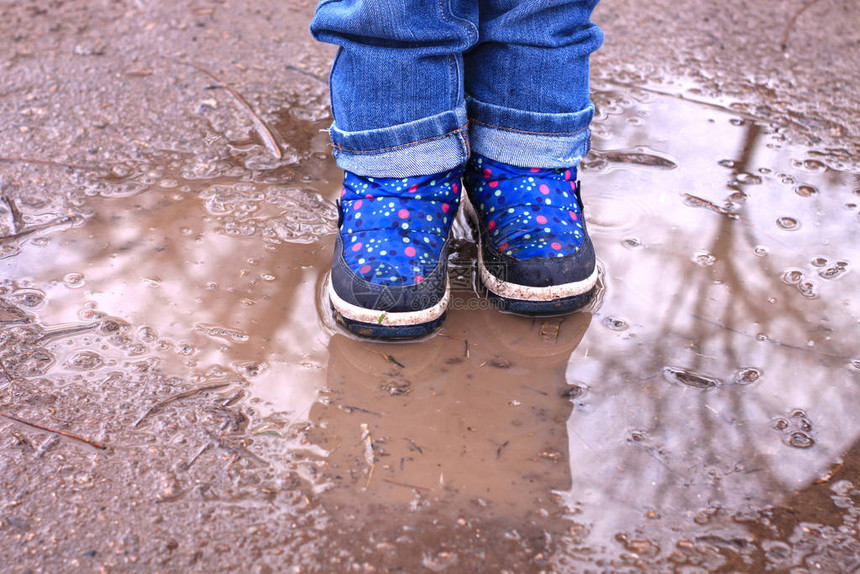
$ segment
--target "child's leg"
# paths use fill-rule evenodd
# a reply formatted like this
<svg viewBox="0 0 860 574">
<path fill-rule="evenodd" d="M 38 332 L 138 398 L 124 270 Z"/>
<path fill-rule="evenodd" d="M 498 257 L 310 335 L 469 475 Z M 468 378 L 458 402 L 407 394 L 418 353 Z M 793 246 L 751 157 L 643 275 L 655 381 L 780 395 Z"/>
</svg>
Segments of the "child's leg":
<svg viewBox="0 0 860 574">
<path fill-rule="evenodd" d="M 433 174 L 452 169 L 464 163 L 468 157 L 462 53 L 477 41 L 476 1 L 425 2 L 417 0 L 321 0 L 311 25 L 311 33 L 319 40 L 340 46 L 330 76 L 331 104 L 334 120 L 331 136 L 338 165 L 346 171 L 369 177 L 401 177 Z"/>
<path fill-rule="evenodd" d="M 363 335 L 384 338 L 418 337 L 435 329 L 443 321 L 448 304 L 447 260 L 448 235 L 459 205 L 461 170 L 469 155 L 464 92 L 462 52 L 477 41 L 477 28 L 459 4 L 472 4 L 472 18 L 478 7 L 472 2 L 423 2 L 419 0 L 322 0 L 310 28 L 317 39 L 341 46 L 331 72 L 331 98 L 334 123 L 330 131 L 337 163 L 346 173 L 340 203 L 339 232 L 334 255 L 329 292 L 332 305 L 350 330 Z"/>
<path fill-rule="evenodd" d="M 602 42 L 602 32 L 588 20 L 598 0 L 539 0 L 525 3 L 517 0 L 480 0 L 480 42 L 465 58 L 467 99 L 472 155 L 465 179 L 481 235 L 482 250 L 479 265 L 484 283 L 507 309 L 529 313 L 565 312 L 584 305 L 590 297 L 597 278 L 593 248 L 586 232 L 576 180 L 576 166 L 588 150 L 593 107 L 589 99 L 589 56 Z"/>
</svg>

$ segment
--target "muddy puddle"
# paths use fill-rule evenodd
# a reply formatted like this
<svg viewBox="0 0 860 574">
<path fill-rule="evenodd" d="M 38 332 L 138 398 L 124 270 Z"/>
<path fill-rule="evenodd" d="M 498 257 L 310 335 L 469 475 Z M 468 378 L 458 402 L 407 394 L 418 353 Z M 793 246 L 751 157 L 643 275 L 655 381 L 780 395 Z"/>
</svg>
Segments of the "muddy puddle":
<svg viewBox="0 0 860 574">
<path fill-rule="evenodd" d="M 234 174 L 195 179 L 176 161 L 102 179 L 74 216 L 56 226 L 36 227 L 62 214 L 18 214 L 4 204 L 6 236 L 20 225 L 34 232 L 5 241 L 2 268 L 3 413 L 21 420 L 3 419 L 3 535 L 31 568 L 120 567 L 137 562 L 171 570 L 225 568 L 252 561 L 259 568 L 471 571 L 475 569 L 620 571 L 629 569 L 850 571 L 857 566 L 858 373 L 860 365 L 855 271 L 860 225 L 860 181 L 839 155 L 790 146 L 771 128 L 724 109 L 639 90 L 598 85 L 594 151 L 584 165 L 586 210 L 602 264 L 602 292 L 589 310 L 566 317 L 540 320 L 498 313 L 474 289 L 474 251 L 467 226 L 459 225 L 452 263 L 453 307 L 443 331 L 425 341 L 386 345 L 356 340 L 333 324 L 323 290 L 333 236 L 333 203 L 340 176 L 324 151 L 309 152 L 286 184 Z M 308 146 L 325 150 L 319 123 L 305 122 Z"/>
<path fill-rule="evenodd" d="M 856 268 L 860 255 L 860 170 L 850 147 L 796 136 L 797 125 L 755 107 L 713 97 L 686 79 L 638 87 L 612 69 L 596 80 L 593 150 L 582 166 L 586 213 L 601 265 L 601 292 L 587 309 L 567 317 L 534 319 L 496 312 L 475 287 L 475 249 L 463 219 L 458 220 L 451 263 L 452 305 L 444 329 L 424 341 L 381 345 L 352 337 L 334 323 L 324 294 L 340 175 L 328 152 L 320 55 L 295 64 L 303 83 L 286 111 L 274 96 L 251 102 L 283 140 L 284 157 L 276 161 L 230 96 L 210 78 L 174 63 L 192 121 L 166 125 L 151 147 L 138 142 L 111 160 L 0 163 L 0 534 L 0 555 L 12 571 L 508 572 L 853 572 L 860 568 L 860 385 L 860 314 Z M 216 9 L 202 8 L 172 23 L 204 32 Z M 126 81 L 146 83 L 153 62 L 123 62 Z M 45 115 L 34 102 L 26 118 Z"/>
</svg>

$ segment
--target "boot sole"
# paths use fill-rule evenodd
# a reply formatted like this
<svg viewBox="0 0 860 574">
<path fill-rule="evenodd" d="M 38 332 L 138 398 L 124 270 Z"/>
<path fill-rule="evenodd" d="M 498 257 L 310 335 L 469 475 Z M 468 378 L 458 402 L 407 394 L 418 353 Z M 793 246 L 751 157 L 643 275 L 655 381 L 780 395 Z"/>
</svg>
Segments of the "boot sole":
<svg viewBox="0 0 860 574">
<path fill-rule="evenodd" d="M 429 308 L 416 311 L 400 312 L 390 312 L 364 308 L 347 302 L 337 294 L 329 279 L 328 286 L 329 300 L 337 318 L 350 332 L 363 337 L 388 340 L 399 339 L 415 339 L 431 334 L 439 328 L 445 320 L 450 297 L 450 285 L 446 279 L 445 293 L 438 303 Z"/>
<path fill-rule="evenodd" d="M 529 286 L 505 281 L 492 274 L 484 263 L 479 219 L 469 199 L 464 197 L 463 206 L 470 221 L 476 231 L 478 246 L 478 271 L 481 282 L 487 290 L 491 299 L 501 308 L 512 312 L 533 315 L 547 315 L 569 313 L 586 305 L 594 295 L 598 277 L 598 271 L 596 266 L 590 276 L 580 281 L 542 287 Z"/>
</svg>

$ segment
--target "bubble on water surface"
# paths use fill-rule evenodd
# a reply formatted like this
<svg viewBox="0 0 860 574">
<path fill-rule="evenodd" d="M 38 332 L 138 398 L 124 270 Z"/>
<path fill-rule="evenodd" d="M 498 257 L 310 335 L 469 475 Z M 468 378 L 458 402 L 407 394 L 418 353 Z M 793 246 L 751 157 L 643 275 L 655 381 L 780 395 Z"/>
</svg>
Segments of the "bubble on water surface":
<svg viewBox="0 0 860 574">
<path fill-rule="evenodd" d="M 745 367 L 738 370 L 735 375 L 735 382 L 740 385 L 747 385 L 752 384 L 760 380 L 762 376 L 762 372 L 760 369 L 753 367 Z"/>
<path fill-rule="evenodd" d="M 798 283 L 797 287 L 801 294 L 802 295 L 807 298 L 814 298 L 818 297 L 817 288 L 816 284 L 810 281 L 806 280 Z"/>
<path fill-rule="evenodd" d="M 827 170 L 827 166 L 822 162 L 818 160 L 808 159 L 802 162 L 802 167 L 807 170 L 817 173 L 823 172 Z"/>
<path fill-rule="evenodd" d="M 758 246 L 754 248 L 754 253 L 755 255 L 760 257 L 765 256 L 768 254 L 768 248 L 764 246 Z"/>
<path fill-rule="evenodd" d="M 63 283 L 66 287 L 75 289 L 85 286 L 85 280 L 83 275 L 79 273 L 70 273 L 65 275 L 63 279 Z"/>
<path fill-rule="evenodd" d="M 196 350 L 194 346 L 188 343 L 182 343 L 177 346 L 177 353 L 183 356 L 189 356 L 193 354 Z"/>
<path fill-rule="evenodd" d="M 65 362 L 65 366 L 70 369 L 80 371 L 84 371 L 96 369 L 100 367 L 104 364 L 104 360 L 99 354 L 92 351 L 82 351 L 75 354 Z"/>
<path fill-rule="evenodd" d="M 35 309 L 41 306 L 45 300 L 45 293 L 36 289 L 18 289 L 11 294 L 11 301 L 17 305 L 31 309 Z"/>
<path fill-rule="evenodd" d="M 784 216 L 783 217 L 779 217 L 776 221 L 778 227 L 785 230 L 791 231 L 796 230 L 800 228 L 800 224 L 798 220 L 792 217 Z"/>
<path fill-rule="evenodd" d="M 803 432 L 798 431 L 791 434 L 787 441 L 790 447 L 805 449 L 814 446 L 815 442 L 813 438 L 807 434 Z"/>
<path fill-rule="evenodd" d="M 615 331 L 622 331 L 626 330 L 630 327 L 625 320 L 615 317 L 610 316 L 605 318 L 602 323 L 609 329 Z"/>
<path fill-rule="evenodd" d="M 789 285 L 796 285 L 804 279 L 804 275 L 802 271 L 795 269 L 789 269 L 784 272 L 782 278 L 783 282 Z"/>
<path fill-rule="evenodd" d="M 847 266 L 841 266 L 837 264 L 831 267 L 824 269 L 819 272 L 819 276 L 827 280 L 835 279 L 847 272 Z"/>
<path fill-rule="evenodd" d="M 757 185 L 761 184 L 763 180 L 760 176 L 746 172 L 741 172 L 736 175 L 736 181 L 741 184 L 746 185 Z"/>
<path fill-rule="evenodd" d="M 715 256 L 706 251 L 700 251 L 693 256 L 692 260 L 699 265 L 704 266 L 710 266 L 714 264 L 717 260 Z"/>
<path fill-rule="evenodd" d="M 814 195 L 818 193 L 818 190 L 814 186 L 803 184 L 795 187 L 795 193 L 803 197 L 809 197 Z"/>
</svg>

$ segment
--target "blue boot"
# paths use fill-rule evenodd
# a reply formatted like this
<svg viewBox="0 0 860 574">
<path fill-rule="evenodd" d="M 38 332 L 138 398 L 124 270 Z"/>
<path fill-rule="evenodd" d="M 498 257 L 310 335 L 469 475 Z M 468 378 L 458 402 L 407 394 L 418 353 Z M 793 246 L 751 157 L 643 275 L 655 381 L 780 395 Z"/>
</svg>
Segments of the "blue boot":
<svg viewBox="0 0 860 574">
<path fill-rule="evenodd" d="M 383 339 L 403 339 L 420 337 L 435 331 L 444 321 L 449 299 L 447 264 L 449 233 L 459 205 L 462 167 L 439 174 L 404 178 L 366 178 L 346 172 L 339 207 L 339 233 L 336 241 L 329 288 L 331 304 L 342 323 L 351 331 L 362 336 Z"/>
<path fill-rule="evenodd" d="M 566 313 L 580 308 L 592 298 L 597 280 L 595 253 L 586 229 L 575 168 L 563 169 L 519 168 L 474 154 L 469 161 L 464 179 L 470 204 L 467 212 L 478 230 L 479 240 L 478 266 L 480 277 L 490 295 L 503 309 L 526 314 L 549 314 Z"/>
</svg>

